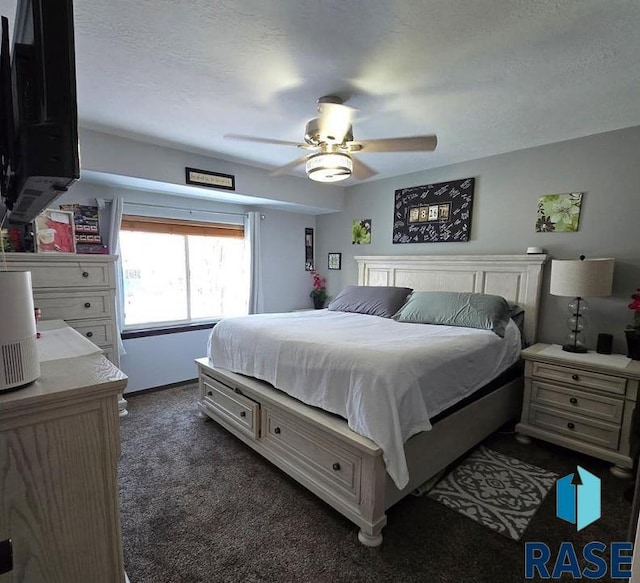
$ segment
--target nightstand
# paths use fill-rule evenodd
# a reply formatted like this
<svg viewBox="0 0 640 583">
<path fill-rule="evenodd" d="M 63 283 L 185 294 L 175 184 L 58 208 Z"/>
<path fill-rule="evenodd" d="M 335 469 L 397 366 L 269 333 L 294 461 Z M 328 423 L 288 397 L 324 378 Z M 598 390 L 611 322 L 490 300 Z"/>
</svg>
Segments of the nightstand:
<svg viewBox="0 0 640 583">
<path fill-rule="evenodd" d="M 620 354 L 604 355 L 590 351 L 586 354 L 565 353 L 560 346 L 538 343 L 522 351 L 522 356 L 525 361 L 525 388 L 521 421 L 516 427 L 516 439 L 522 443 L 530 443 L 531 436 L 614 463 L 610 471 L 616 476 L 622 478 L 633 477 L 634 460 L 631 456 L 630 438 L 633 431 L 635 409 L 640 377 L 640 361 L 633 361 Z"/>
</svg>

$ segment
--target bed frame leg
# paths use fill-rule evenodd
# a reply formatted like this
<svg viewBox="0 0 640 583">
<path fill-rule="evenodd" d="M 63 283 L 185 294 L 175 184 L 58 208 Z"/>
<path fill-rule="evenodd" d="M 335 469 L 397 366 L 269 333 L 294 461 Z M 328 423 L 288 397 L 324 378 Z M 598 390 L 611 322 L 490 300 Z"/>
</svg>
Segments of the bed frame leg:
<svg viewBox="0 0 640 583">
<path fill-rule="evenodd" d="M 376 547 L 382 544 L 383 538 L 381 532 L 371 535 L 360 529 L 358 533 L 358 540 L 364 545 L 370 547 Z"/>
</svg>

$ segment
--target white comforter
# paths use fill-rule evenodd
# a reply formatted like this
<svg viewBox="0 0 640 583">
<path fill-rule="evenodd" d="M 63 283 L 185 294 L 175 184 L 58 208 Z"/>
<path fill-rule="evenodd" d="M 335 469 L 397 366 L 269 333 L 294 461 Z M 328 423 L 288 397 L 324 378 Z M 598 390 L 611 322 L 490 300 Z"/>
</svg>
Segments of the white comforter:
<svg viewBox="0 0 640 583">
<path fill-rule="evenodd" d="M 455 327 L 405 323 L 374 316 L 324 310 L 256 315 L 223 319 L 212 330 L 209 341 L 209 355 L 215 366 L 263 380 L 303 402 L 344 417 L 352 430 L 371 439 L 382 449 L 387 471 L 398 488 L 402 489 L 409 480 L 403 445 L 412 435 L 431 428 L 430 419 L 488 382 L 518 360 L 520 351 L 520 335 L 516 325 L 510 321 L 503 340 L 491 331 Z"/>
</svg>

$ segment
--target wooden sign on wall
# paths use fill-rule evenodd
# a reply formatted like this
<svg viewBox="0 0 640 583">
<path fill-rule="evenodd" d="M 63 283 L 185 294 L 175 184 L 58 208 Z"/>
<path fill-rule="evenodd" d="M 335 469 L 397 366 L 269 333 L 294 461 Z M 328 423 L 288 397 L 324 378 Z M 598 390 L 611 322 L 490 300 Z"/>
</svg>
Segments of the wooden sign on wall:
<svg viewBox="0 0 640 583">
<path fill-rule="evenodd" d="M 470 239 L 472 209 L 475 178 L 468 178 L 459 180 L 400 189 L 395 191 L 393 243 L 465 242 Z"/>
</svg>

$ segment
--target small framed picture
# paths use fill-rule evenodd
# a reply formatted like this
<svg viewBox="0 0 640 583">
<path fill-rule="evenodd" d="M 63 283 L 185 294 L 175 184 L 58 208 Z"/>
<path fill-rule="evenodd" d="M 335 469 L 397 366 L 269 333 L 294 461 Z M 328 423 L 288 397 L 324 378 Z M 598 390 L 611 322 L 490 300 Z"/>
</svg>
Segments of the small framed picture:
<svg viewBox="0 0 640 583">
<path fill-rule="evenodd" d="M 336 252 L 328 253 L 328 270 L 341 270 L 341 253 Z"/>
<path fill-rule="evenodd" d="M 305 271 L 311 271 L 315 269 L 314 254 L 314 228 L 305 228 Z"/>
<path fill-rule="evenodd" d="M 74 220 L 74 213 L 69 211 L 46 209 L 35 219 L 34 226 L 34 230 L 36 249 L 38 253 L 76 253 L 75 241 Z"/>
</svg>

